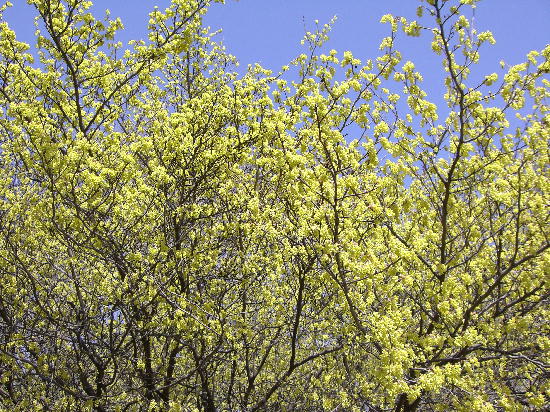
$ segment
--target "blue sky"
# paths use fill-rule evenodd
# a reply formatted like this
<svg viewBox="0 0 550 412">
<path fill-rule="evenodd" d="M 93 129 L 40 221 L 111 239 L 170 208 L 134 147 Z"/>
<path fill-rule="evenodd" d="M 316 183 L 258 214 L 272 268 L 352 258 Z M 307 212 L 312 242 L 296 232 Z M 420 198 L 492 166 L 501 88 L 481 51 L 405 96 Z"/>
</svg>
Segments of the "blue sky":
<svg viewBox="0 0 550 412">
<path fill-rule="evenodd" d="M 275 69 L 286 63 L 297 54 L 300 40 L 304 33 L 304 27 L 311 29 L 316 18 L 322 23 L 328 22 L 334 14 L 339 17 L 333 29 L 329 46 L 339 51 L 350 50 L 358 57 L 364 59 L 375 56 L 381 38 L 387 35 L 387 26 L 379 23 L 380 17 L 387 12 L 413 18 L 419 1 L 411 0 L 241 0 L 212 8 L 207 21 L 212 27 L 220 27 L 224 29 L 222 36 L 230 51 L 244 63 L 260 62 L 269 68 Z M 475 18 L 478 30 L 492 30 L 498 44 L 482 53 L 483 63 L 498 65 L 499 60 L 503 59 L 512 64 L 521 62 L 527 52 L 532 49 L 540 49 L 550 42 L 550 0 L 484 0 L 477 7 Z M 427 37 L 423 40 L 405 38 L 400 49 L 407 57 L 417 60 L 433 59 L 430 49 L 430 42 Z"/>
<path fill-rule="evenodd" d="M 316 18 L 321 24 L 329 22 L 333 16 L 338 16 L 326 49 L 334 48 L 340 52 L 351 50 L 355 56 L 363 61 L 377 56 L 380 40 L 388 34 L 388 26 L 379 23 L 380 17 L 386 13 L 413 18 L 419 2 L 415 0 L 227 0 L 225 5 L 213 4 L 204 21 L 214 30 L 224 29 L 217 39 L 223 40 L 229 52 L 237 57 L 241 63 L 240 70 L 244 71 L 248 64 L 259 62 L 265 67 L 276 71 L 304 50 L 300 42 L 306 30 L 313 30 Z M 526 53 L 534 49 L 541 49 L 550 42 L 550 0 L 481 0 L 475 12 L 475 26 L 479 31 L 491 30 L 497 41 L 496 45 L 482 49 L 480 63 L 476 72 L 481 76 L 495 72 L 502 74 L 499 63 L 502 59 L 508 64 L 516 64 L 525 60 Z M 93 11 L 101 18 L 108 7 L 113 17 L 121 17 L 126 29 L 120 36 L 121 41 L 145 37 L 149 11 L 156 5 L 163 9 L 169 5 L 169 0 L 95 0 Z M 427 34 L 420 38 L 408 38 L 402 33 L 396 46 L 403 54 L 404 60 L 412 60 L 425 78 L 424 86 L 436 102 L 441 98 L 443 75 L 440 59 L 431 52 L 431 36 Z M 6 12 L 4 18 L 17 33 L 18 39 L 30 43 L 34 43 L 33 9 L 23 0 L 13 0 L 14 7 Z"/>
<path fill-rule="evenodd" d="M 238 57 L 245 68 L 248 63 L 260 62 L 266 67 L 276 70 L 301 52 L 299 43 L 306 29 L 313 29 L 315 18 L 322 23 L 328 22 L 335 14 L 339 18 L 332 32 L 329 47 L 339 51 L 350 50 L 358 57 L 364 60 L 375 55 L 380 39 L 387 34 L 387 27 L 378 23 L 381 16 L 387 12 L 413 18 L 418 1 L 412 0 L 277 0 L 228 0 L 226 5 L 213 4 L 205 22 L 214 29 L 223 29 L 221 36 L 229 51 Z M 475 21 L 479 30 L 492 30 L 498 43 L 482 53 L 482 65 L 498 67 L 498 62 L 502 59 L 512 64 L 522 61 L 524 55 L 531 49 L 540 49 L 550 42 L 550 0 L 483 0 L 476 9 Z M 100 17 L 104 9 L 109 8 L 114 16 L 121 17 L 125 25 L 124 40 L 144 36 L 148 13 L 155 4 L 162 8 L 169 4 L 168 0 L 147 1 L 143 0 L 94 0 L 94 8 Z M 15 6 L 7 12 L 5 18 L 21 40 L 32 42 L 34 31 L 32 9 L 22 0 L 14 0 Z M 432 58 L 428 37 L 424 41 L 416 39 L 403 39 L 401 49 L 405 56 L 419 62 Z"/>
</svg>

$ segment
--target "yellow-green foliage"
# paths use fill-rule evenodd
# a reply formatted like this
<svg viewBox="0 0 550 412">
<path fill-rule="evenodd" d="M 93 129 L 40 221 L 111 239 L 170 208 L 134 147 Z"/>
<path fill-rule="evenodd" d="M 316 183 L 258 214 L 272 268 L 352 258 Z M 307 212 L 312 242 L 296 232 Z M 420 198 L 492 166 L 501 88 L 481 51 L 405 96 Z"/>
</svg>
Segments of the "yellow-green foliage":
<svg viewBox="0 0 550 412">
<path fill-rule="evenodd" d="M 379 57 L 362 62 L 350 52 L 322 51 L 331 26 L 319 26 L 303 38 L 307 50 L 276 74 L 254 65 L 242 76 L 235 75 L 235 61 L 201 24 L 208 0 L 172 0 L 170 8 L 151 12 L 148 38 L 125 47 L 114 40 L 122 21 L 96 18 L 88 11 L 92 2 L 80 0 L 31 0 L 40 23 L 33 55 L 3 20 L 0 24 L 0 405 L 3 411 L 310 411 L 413 410 L 513 411 L 542 409 L 548 402 L 549 334 L 549 145 L 548 80 L 550 48 L 528 54 L 526 62 L 472 81 L 468 76 L 485 43 L 495 43 L 490 32 L 475 32 L 466 16 L 476 0 L 419 2 L 418 22 L 385 15 L 391 34 L 382 40 Z M 446 104 L 437 106 L 422 88 L 423 79 L 412 61 L 403 62 L 396 46 L 401 32 L 428 40 L 441 64 Z"/>
</svg>

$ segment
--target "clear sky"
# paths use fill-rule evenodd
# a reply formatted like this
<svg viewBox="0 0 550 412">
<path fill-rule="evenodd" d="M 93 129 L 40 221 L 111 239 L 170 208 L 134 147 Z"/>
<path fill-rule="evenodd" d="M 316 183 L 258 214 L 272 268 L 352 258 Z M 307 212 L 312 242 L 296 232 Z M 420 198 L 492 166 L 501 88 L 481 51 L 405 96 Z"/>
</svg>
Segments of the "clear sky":
<svg viewBox="0 0 550 412">
<path fill-rule="evenodd" d="M 300 52 L 299 42 L 304 33 L 304 28 L 311 29 L 316 18 L 322 23 L 328 22 L 334 14 L 339 18 L 333 30 L 329 46 L 340 51 L 350 50 L 360 58 L 373 57 L 380 39 L 387 34 L 387 27 L 378 23 L 381 16 L 387 12 L 412 18 L 419 3 L 415 0 L 228 0 L 225 5 L 214 4 L 211 8 L 205 22 L 214 29 L 223 28 L 222 37 L 229 51 L 238 57 L 245 67 L 249 63 L 260 62 L 268 68 L 276 69 L 285 64 Z M 498 43 L 490 50 L 485 50 L 486 63 L 493 59 L 493 64 L 503 59 L 512 64 L 521 61 L 526 52 L 532 49 L 540 49 L 550 42 L 550 0 L 482 0 L 476 11 L 476 25 L 479 30 L 492 30 Z M 114 16 L 121 17 L 125 26 L 124 40 L 144 36 L 148 13 L 154 5 L 164 8 L 169 4 L 169 0 L 94 0 L 94 8 L 101 17 L 104 9 L 109 8 Z M 22 40 L 30 42 L 34 31 L 31 8 L 22 0 L 12 0 L 15 5 L 4 17 Z M 409 53 L 419 59 L 429 57 L 429 40 L 424 41 L 412 40 L 403 43 L 414 48 Z"/>
<path fill-rule="evenodd" d="M 227 0 L 225 5 L 213 4 L 206 18 L 206 23 L 214 29 L 224 29 L 220 36 L 229 52 L 237 56 L 241 64 L 241 70 L 245 70 L 247 64 L 258 62 L 270 69 L 277 70 L 303 51 L 300 41 L 306 30 L 313 30 L 315 18 L 323 25 L 336 15 L 338 19 L 331 34 L 331 39 L 327 46 L 341 52 L 351 50 L 355 56 L 364 61 L 377 56 L 379 42 L 388 32 L 388 27 L 379 23 L 380 17 L 386 13 L 414 18 L 418 0 Z M 550 0 L 482 0 L 475 12 L 475 26 L 479 31 L 492 30 L 498 43 L 481 51 L 480 74 L 501 73 L 499 61 L 503 60 L 510 64 L 521 63 L 528 51 L 542 48 L 550 42 Z M 126 28 L 119 38 L 124 41 L 144 37 L 148 18 L 147 14 L 155 4 L 164 9 L 169 4 L 169 0 L 94 0 L 94 10 L 100 18 L 106 8 L 110 9 L 113 17 L 121 17 Z M 407 38 L 403 33 L 397 46 L 406 59 L 413 60 L 426 79 L 430 80 L 430 72 L 438 71 L 440 67 L 439 59 L 430 52 L 430 35 L 420 39 Z M 34 30 L 32 8 L 23 0 L 13 0 L 14 7 L 6 13 L 5 19 L 16 32 L 19 40 L 33 43 Z"/>
<path fill-rule="evenodd" d="M 358 57 L 365 59 L 373 56 L 377 51 L 380 39 L 388 34 L 387 26 L 379 23 L 380 17 L 387 13 L 414 18 L 418 0 L 241 0 L 212 8 L 207 22 L 213 27 L 220 27 L 224 29 L 223 37 L 230 51 L 244 63 L 259 62 L 272 69 L 278 68 L 297 54 L 299 42 L 304 33 L 304 26 L 312 28 L 314 19 L 319 19 L 320 23 L 328 22 L 334 14 L 339 17 L 333 30 L 329 46 L 339 51 L 350 50 Z M 475 17 L 477 30 L 492 30 L 497 40 L 497 45 L 481 54 L 488 64 L 490 59 L 498 65 L 498 60 L 503 59 L 512 64 L 520 62 L 529 50 L 542 48 L 550 42 L 550 0 L 484 0 L 478 6 Z M 424 42 L 413 38 L 402 43 L 413 48 L 398 47 L 401 51 L 418 59 L 431 58 L 430 42 L 427 37 Z"/>
</svg>

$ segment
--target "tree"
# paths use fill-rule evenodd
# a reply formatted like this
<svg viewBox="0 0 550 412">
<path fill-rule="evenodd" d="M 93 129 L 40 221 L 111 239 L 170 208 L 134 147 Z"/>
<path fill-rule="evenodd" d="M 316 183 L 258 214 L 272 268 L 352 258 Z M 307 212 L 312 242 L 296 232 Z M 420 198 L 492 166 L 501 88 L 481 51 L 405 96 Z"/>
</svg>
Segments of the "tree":
<svg viewBox="0 0 550 412">
<path fill-rule="evenodd" d="M 304 38 L 309 50 L 276 75 L 256 65 L 239 78 L 234 60 L 201 24 L 208 0 L 173 0 L 167 10 L 150 13 L 148 41 L 134 41 L 126 51 L 115 39 L 121 20 L 97 20 L 88 10 L 92 3 L 82 0 L 32 0 L 41 26 L 36 38 L 37 60 L 4 21 L 0 26 L 1 175 L 0 182 L 0 399 L 3 410 L 185 411 L 336 410 L 345 411 L 534 410 L 548 403 L 549 334 L 548 111 L 550 47 L 529 53 L 526 63 L 509 67 L 500 82 L 495 72 L 476 82 L 471 74 L 483 45 L 494 42 L 491 33 L 474 31 L 465 15 L 475 1 L 430 0 L 418 5 L 419 22 L 386 15 L 381 21 L 391 25 L 391 35 L 382 40 L 380 57 L 362 63 L 350 53 L 322 52 L 330 26 L 320 26 Z M 399 28 L 412 37 L 431 32 L 433 52 L 442 60 L 446 107 L 437 107 L 421 88 L 422 76 L 395 48 Z"/>
</svg>

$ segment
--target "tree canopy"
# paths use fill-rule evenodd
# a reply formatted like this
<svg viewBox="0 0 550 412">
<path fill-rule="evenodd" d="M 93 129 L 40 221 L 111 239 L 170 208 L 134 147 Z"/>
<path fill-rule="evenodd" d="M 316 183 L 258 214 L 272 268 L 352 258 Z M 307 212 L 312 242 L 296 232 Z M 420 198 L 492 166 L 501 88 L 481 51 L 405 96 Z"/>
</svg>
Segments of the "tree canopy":
<svg viewBox="0 0 550 412">
<path fill-rule="evenodd" d="M 389 26 L 378 56 L 362 61 L 348 51 L 325 50 L 331 25 L 321 25 L 304 36 L 305 51 L 276 74 L 256 64 L 239 76 L 234 59 L 201 22 L 210 0 L 172 0 L 169 9 L 151 11 L 147 39 L 122 45 L 115 39 L 121 20 L 93 16 L 86 0 L 32 0 L 38 23 L 35 49 L 19 41 L 5 20 L 0 20 L 0 405 L 4 411 L 502 411 L 541 410 L 549 401 L 550 332 L 549 323 L 549 93 L 550 47 L 529 53 L 524 62 L 480 77 L 474 72 L 481 52 L 495 42 L 490 31 L 477 32 L 468 18 L 477 0 L 419 0 L 416 22 L 386 14 L 381 21 Z M 442 65 L 438 76 L 445 89 L 444 101 L 423 91 L 423 77 L 397 50 L 403 34 L 428 41 Z"/>
</svg>

